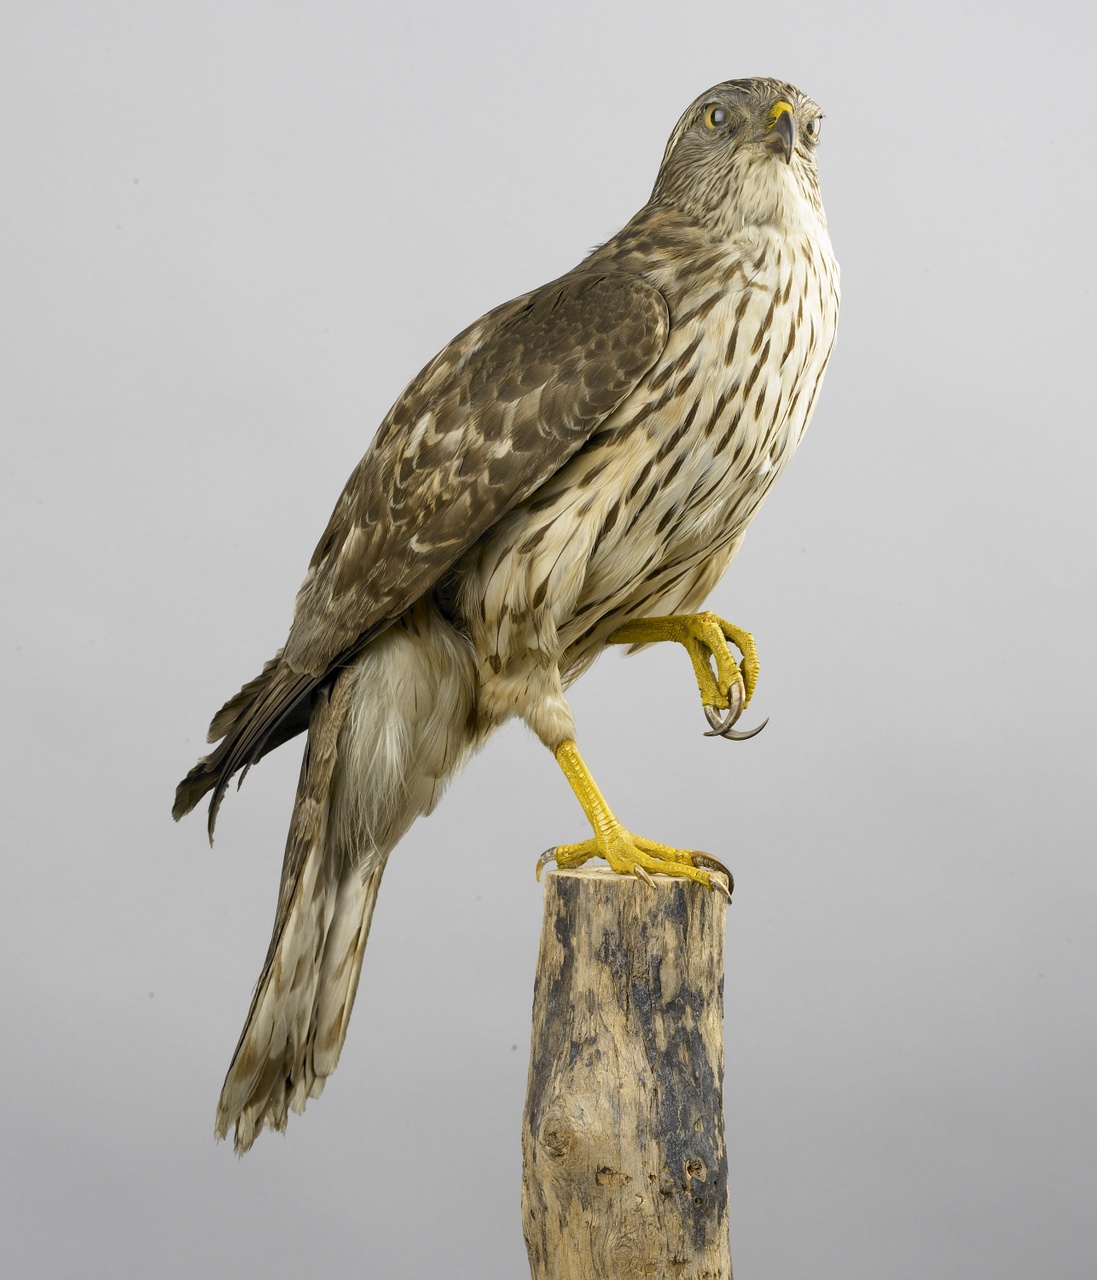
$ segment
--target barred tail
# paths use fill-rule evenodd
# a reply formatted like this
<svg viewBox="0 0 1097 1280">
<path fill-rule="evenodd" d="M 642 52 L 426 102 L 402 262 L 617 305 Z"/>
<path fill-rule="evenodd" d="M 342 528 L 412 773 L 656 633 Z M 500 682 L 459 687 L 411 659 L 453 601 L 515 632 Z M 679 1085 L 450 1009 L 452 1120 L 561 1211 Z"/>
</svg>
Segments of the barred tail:
<svg viewBox="0 0 1097 1280">
<path fill-rule="evenodd" d="M 389 853 L 417 816 L 432 811 L 446 783 L 477 743 L 473 722 L 474 667 L 467 643 L 432 609 L 421 605 L 374 640 L 332 684 L 314 694 L 307 742 L 285 856 L 278 909 L 270 948 L 218 1105 L 215 1132 L 222 1139 L 235 1124 L 235 1147 L 242 1154 L 265 1127 L 284 1130 L 290 1109 L 301 1112 L 309 1098 L 318 1096 L 337 1064 L 344 1041 L 381 878 Z"/>
</svg>

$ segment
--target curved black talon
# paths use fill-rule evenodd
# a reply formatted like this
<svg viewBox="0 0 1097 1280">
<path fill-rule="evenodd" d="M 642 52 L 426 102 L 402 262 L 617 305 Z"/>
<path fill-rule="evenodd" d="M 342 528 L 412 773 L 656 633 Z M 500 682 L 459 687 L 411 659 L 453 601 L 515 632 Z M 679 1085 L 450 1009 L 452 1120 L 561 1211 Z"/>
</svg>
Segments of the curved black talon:
<svg viewBox="0 0 1097 1280">
<path fill-rule="evenodd" d="M 711 882 L 714 887 L 724 894 L 730 903 L 734 886 L 734 880 L 732 874 L 721 861 L 710 855 L 694 851 L 690 855 L 690 860 L 695 868 L 716 872 L 727 879 L 727 888 L 719 881 Z"/>
<path fill-rule="evenodd" d="M 730 740 L 742 741 L 756 736 L 768 723 L 768 717 L 752 730 L 744 731 L 735 730 L 734 726 L 743 707 L 735 708 L 729 707 L 727 714 L 722 716 L 716 708 L 705 704 L 704 711 L 709 723 L 712 727 L 710 731 L 705 732 L 704 736 L 720 736 Z"/>
</svg>

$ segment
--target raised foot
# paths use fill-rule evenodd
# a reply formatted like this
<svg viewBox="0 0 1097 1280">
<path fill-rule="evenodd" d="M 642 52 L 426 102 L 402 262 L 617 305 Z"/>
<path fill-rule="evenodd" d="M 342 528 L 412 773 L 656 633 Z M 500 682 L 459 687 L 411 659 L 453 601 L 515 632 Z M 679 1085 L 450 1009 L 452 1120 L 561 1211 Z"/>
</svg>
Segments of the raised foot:
<svg viewBox="0 0 1097 1280">
<path fill-rule="evenodd" d="M 692 663 L 706 717 L 711 727 L 706 736 L 720 736 L 734 740 L 745 740 L 760 732 L 767 720 L 752 730 L 741 732 L 733 728 L 753 694 L 759 673 L 757 647 L 750 633 L 710 612 L 691 615 L 677 615 L 636 620 L 619 627 L 609 638 L 611 643 L 640 644 L 672 640 L 683 645 Z M 739 650 L 743 660 L 737 661 L 731 649 L 731 643 Z"/>
<path fill-rule="evenodd" d="M 688 878 L 725 895 L 730 903 L 733 880 L 731 873 L 718 859 L 697 851 L 679 849 L 637 836 L 620 826 L 604 835 L 574 844 L 556 846 L 546 851 L 538 860 L 536 873 L 539 881 L 543 867 L 554 861 L 560 869 L 576 868 L 594 857 L 602 857 L 616 873 L 633 875 L 649 884 L 653 884 L 652 874 L 662 874 L 679 878 Z"/>
</svg>

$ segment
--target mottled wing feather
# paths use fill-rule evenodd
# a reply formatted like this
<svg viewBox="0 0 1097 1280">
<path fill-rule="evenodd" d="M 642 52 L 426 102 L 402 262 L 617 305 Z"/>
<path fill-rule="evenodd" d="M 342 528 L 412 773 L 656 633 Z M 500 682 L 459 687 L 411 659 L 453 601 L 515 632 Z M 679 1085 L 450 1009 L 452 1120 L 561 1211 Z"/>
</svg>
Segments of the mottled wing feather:
<svg viewBox="0 0 1097 1280">
<path fill-rule="evenodd" d="M 669 315 L 662 294 L 641 279 L 623 274 L 573 274 L 493 311 L 454 340 L 407 389 L 381 426 L 371 448 L 349 480 L 316 551 L 299 598 L 283 658 L 295 670 L 319 676 L 375 625 L 400 614 L 425 592 L 497 520 L 557 471 L 624 399 L 658 358 L 668 337 Z"/>
<path fill-rule="evenodd" d="M 481 535 L 557 471 L 620 405 L 657 360 L 667 341 L 670 314 L 661 292 L 638 277 L 621 272 L 573 273 L 493 310 L 457 337 L 413 380 L 382 423 L 369 450 L 350 477 L 315 552 L 297 600 L 294 620 L 283 652 L 214 718 L 210 738 L 225 738 L 179 785 L 174 813 L 178 819 L 212 789 L 209 830 L 230 777 L 307 723 L 299 708 L 326 676 L 430 589 Z"/>
</svg>

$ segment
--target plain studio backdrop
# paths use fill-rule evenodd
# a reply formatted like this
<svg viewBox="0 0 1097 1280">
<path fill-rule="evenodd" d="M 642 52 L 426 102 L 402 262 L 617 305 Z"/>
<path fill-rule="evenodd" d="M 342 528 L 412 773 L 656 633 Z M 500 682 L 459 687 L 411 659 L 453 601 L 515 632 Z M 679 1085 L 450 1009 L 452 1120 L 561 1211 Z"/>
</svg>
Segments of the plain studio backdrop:
<svg viewBox="0 0 1097 1280">
<path fill-rule="evenodd" d="M 210 714 L 283 643 L 295 592 L 338 492 L 390 403 L 441 344 L 491 306 L 563 273 L 646 201 L 670 128 L 693 97 L 718 80 L 761 73 L 792 80 L 824 107 L 821 182 L 845 289 L 839 341 L 812 429 L 710 603 L 758 636 L 763 675 L 751 717 L 772 717 L 764 735 L 744 745 L 709 740 L 685 652 L 608 653 L 573 691 L 582 747 L 612 804 L 634 830 L 726 858 L 738 881 L 728 928 L 726 1081 L 733 1255 L 738 1279 L 1078 1276 L 1095 1274 L 1094 900 L 1094 197 L 1091 6 L 651 3 L 97 4 L 8 5 L 0 34 L 2 125 L 4 665 L 0 1269 L 8 1277 L 523 1276 L 519 1214 L 519 1134 L 541 898 L 532 867 L 544 847 L 586 835 L 582 815 L 550 755 L 519 725 L 502 730 L 396 851 L 383 888 L 346 1050 L 324 1096 L 240 1162 L 212 1139 L 213 1106 L 267 945 L 301 743 L 268 758 L 226 802 L 212 853 L 201 816 L 171 824 L 172 788 L 199 754 Z"/>
</svg>

